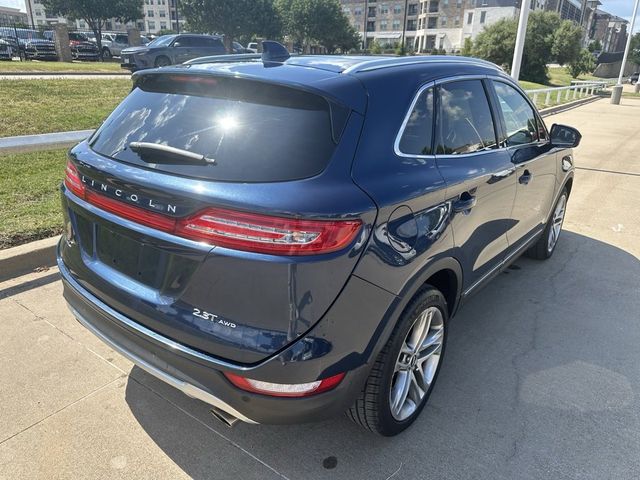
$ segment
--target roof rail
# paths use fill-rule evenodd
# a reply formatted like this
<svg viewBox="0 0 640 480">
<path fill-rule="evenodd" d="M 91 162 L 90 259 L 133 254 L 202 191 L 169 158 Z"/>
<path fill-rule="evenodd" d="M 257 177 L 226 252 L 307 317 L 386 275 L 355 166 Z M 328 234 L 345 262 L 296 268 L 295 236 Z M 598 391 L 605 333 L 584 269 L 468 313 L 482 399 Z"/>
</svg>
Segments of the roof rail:
<svg viewBox="0 0 640 480">
<path fill-rule="evenodd" d="M 345 74 L 357 73 L 376 70 L 378 69 L 429 63 L 454 63 L 475 64 L 503 71 L 503 69 L 495 64 L 484 60 L 468 57 L 440 56 L 411 56 L 407 57 L 388 57 L 377 59 L 364 61 L 351 66 L 341 72 Z"/>
<path fill-rule="evenodd" d="M 184 64 L 186 65 L 214 63 L 223 63 L 242 62 L 249 61 L 258 60 L 262 58 L 262 54 L 247 53 L 249 54 L 229 54 L 219 55 L 200 57 L 186 61 Z"/>
</svg>

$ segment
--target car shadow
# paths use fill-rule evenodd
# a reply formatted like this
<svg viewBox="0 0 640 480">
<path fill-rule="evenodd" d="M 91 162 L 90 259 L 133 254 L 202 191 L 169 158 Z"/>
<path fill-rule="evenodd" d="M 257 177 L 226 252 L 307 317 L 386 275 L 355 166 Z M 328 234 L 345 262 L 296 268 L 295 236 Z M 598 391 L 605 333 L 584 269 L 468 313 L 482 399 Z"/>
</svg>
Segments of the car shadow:
<svg viewBox="0 0 640 480">
<path fill-rule="evenodd" d="M 167 456 L 193 478 L 227 478 L 233 474 L 228 464 L 252 463 L 266 475 L 308 479 L 315 478 L 453 478 L 633 478 L 640 467 L 638 399 L 634 392 L 640 389 L 639 357 L 640 331 L 640 260 L 620 248 L 565 230 L 553 258 L 543 263 L 522 258 L 472 298 L 449 325 L 449 338 L 443 367 L 431 399 L 415 425 L 396 438 L 376 437 L 341 417 L 315 424 L 280 426 L 238 424 L 229 430 L 210 415 L 206 404 L 189 398 L 134 366 L 127 387 L 126 400 L 138 422 Z M 178 409 L 170 419 L 159 414 L 161 403 L 169 401 Z"/>
</svg>

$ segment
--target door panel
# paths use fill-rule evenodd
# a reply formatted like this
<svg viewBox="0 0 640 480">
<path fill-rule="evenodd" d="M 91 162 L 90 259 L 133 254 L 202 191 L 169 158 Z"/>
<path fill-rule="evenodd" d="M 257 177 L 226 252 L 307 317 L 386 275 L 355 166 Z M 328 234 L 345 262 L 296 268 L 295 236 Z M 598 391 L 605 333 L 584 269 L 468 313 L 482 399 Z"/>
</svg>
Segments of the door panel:
<svg viewBox="0 0 640 480">
<path fill-rule="evenodd" d="M 518 220 L 508 232 L 509 243 L 514 248 L 518 248 L 522 242 L 527 241 L 531 232 L 539 229 L 546 222 L 555 190 L 557 156 L 548 139 L 548 135 L 544 126 L 527 99 L 515 87 L 501 81 L 491 81 L 502 116 L 502 123 L 511 161 L 516 168 L 517 188 L 512 217 Z"/>
<path fill-rule="evenodd" d="M 482 80 L 463 80 L 440 85 L 438 89 L 437 145 L 436 154 L 437 165 L 447 184 L 447 199 L 452 202 L 452 221 L 455 245 L 465 273 L 464 282 L 466 288 L 477 282 L 494 269 L 505 257 L 508 246 L 507 230 L 513 228 L 515 220 L 511 217 L 516 191 L 515 169 L 508 152 L 504 149 L 497 148 L 496 125 L 490 109 Z"/>
</svg>

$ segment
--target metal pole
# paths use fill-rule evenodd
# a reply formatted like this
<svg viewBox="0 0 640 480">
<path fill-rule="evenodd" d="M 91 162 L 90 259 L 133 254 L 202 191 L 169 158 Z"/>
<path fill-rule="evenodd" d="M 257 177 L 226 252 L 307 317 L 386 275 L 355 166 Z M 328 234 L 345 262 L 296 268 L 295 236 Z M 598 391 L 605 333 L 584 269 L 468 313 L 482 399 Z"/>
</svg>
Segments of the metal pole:
<svg viewBox="0 0 640 480">
<path fill-rule="evenodd" d="M 511 71 L 511 75 L 514 80 L 518 80 L 522 61 L 523 51 L 526 34 L 526 32 L 531 0 L 522 0 L 521 8 L 514 51 L 512 66 Z"/>
<path fill-rule="evenodd" d="M 179 0 L 177 0 L 175 1 L 176 21 L 176 33 L 180 34 L 180 25 L 179 20 L 180 22 L 179 11 Z"/>
<path fill-rule="evenodd" d="M 631 25 L 627 35 L 627 39 L 619 75 L 617 84 L 613 87 L 611 99 L 611 104 L 619 104 L 621 97 L 623 88 L 622 84 L 622 80 L 630 47 L 630 45 L 634 29 L 635 21 L 640 0 L 635 0 L 634 5 L 631 21 Z"/>
<path fill-rule="evenodd" d="M 407 13 L 408 5 L 408 0 L 405 0 L 404 9 L 403 25 L 402 32 L 402 48 L 404 51 L 405 45 L 406 25 L 407 21 L 408 11 Z"/>
<path fill-rule="evenodd" d="M 368 0 L 365 0 L 364 5 L 364 24 L 363 29 L 364 27 L 363 38 L 363 50 L 365 50 L 365 52 L 367 48 L 367 44 L 368 18 Z"/>
</svg>

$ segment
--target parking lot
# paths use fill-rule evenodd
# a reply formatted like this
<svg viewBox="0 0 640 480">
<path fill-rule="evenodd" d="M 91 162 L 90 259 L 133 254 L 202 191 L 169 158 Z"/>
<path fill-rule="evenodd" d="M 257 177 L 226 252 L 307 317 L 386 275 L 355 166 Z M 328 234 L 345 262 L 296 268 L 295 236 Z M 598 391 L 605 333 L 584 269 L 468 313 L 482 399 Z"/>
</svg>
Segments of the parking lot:
<svg viewBox="0 0 640 480">
<path fill-rule="evenodd" d="M 469 302 L 450 325 L 446 358 L 431 400 L 415 425 L 397 438 L 382 438 L 369 435 L 343 417 L 322 423 L 294 426 L 255 426 L 240 424 L 229 430 L 209 415 L 207 406 L 163 384 L 106 347 L 73 319 L 63 301 L 56 268 L 0 283 L 0 478 L 195 478 L 382 479 L 395 478 L 592 479 L 637 478 L 640 467 L 640 210 L 634 199 L 640 190 L 640 101 L 625 99 L 620 107 L 603 99 L 546 119 L 548 125 L 561 122 L 579 128 L 584 138 L 575 155 L 578 167 L 561 240 L 551 261 L 542 262 L 520 259 Z"/>
</svg>

